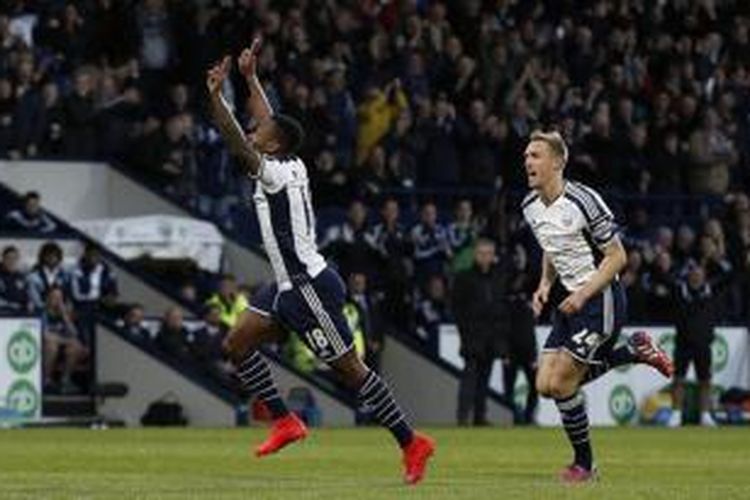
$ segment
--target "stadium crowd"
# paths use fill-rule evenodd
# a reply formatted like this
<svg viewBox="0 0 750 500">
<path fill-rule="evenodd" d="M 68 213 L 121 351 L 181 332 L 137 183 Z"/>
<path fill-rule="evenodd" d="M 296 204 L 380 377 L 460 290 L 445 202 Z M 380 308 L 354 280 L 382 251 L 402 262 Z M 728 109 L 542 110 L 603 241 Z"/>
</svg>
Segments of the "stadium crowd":
<svg viewBox="0 0 750 500">
<path fill-rule="evenodd" d="M 439 323 L 450 318 L 453 275 L 472 266 L 473 245 L 481 235 L 497 242 L 500 255 L 518 262 L 513 273 L 534 275 L 537 253 L 518 214 L 517 202 L 525 187 L 522 152 L 531 130 L 555 126 L 572 147 L 567 175 L 604 191 L 618 213 L 630 259 L 624 277 L 633 322 L 675 321 L 680 312 L 674 299 L 692 274 L 702 274 L 694 286 L 713 285 L 717 319 L 747 323 L 750 316 L 750 203 L 747 196 L 750 180 L 750 3 L 737 0 L 593 0 L 580 2 L 551 0 L 457 1 L 193 1 L 14 1 L 0 13 L 0 158 L 93 159 L 112 161 L 233 231 L 239 229 L 233 206 L 243 197 L 243 188 L 203 106 L 203 71 L 224 53 L 236 54 L 257 33 L 264 37 L 259 73 L 275 108 L 299 118 L 308 133 L 302 155 L 310 168 L 316 204 L 324 216 L 328 209 L 348 210 L 346 220 L 326 223 L 320 235 L 323 250 L 348 275 L 363 274 L 370 331 L 411 331 L 431 347 Z M 245 89 L 238 77 L 224 91 L 245 124 Z M 536 280 L 523 279 L 527 289 L 517 291 L 522 299 Z"/>
</svg>

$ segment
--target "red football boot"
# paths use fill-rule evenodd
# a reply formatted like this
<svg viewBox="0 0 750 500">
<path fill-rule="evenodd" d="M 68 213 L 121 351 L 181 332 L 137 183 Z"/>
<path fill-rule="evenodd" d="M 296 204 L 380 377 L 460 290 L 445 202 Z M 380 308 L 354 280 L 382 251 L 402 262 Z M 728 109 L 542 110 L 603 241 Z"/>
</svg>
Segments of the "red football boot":
<svg viewBox="0 0 750 500">
<path fill-rule="evenodd" d="M 262 457 L 277 452 L 285 446 L 298 440 L 304 439 L 308 433 L 307 427 L 292 411 L 289 414 L 273 422 L 270 434 L 267 439 L 256 448 L 255 453 L 256 457 Z"/>
<path fill-rule="evenodd" d="M 570 484 L 582 484 L 594 482 L 598 481 L 598 475 L 596 467 L 594 467 L 590 470 L 576 464 L 572 464 L 561 471 L 560 475 L 560 479 L 563 483 Z"/>
<path fill-rule="evenodd" d="M 638 331 L 633 334 L 628 341 L 631 347 L 634 351 L 640 362 L 647 364 L 651 366 L 661 373 L 664 377 L 671 378 L 674 373 L 674 365 L 667 353 L 656 344 L 648 333 L 642 331 Z"/>
<path fill-rule="evenodd" d="M 403 448 L 403 461 L 405 468 L 405 483 L 412 485 L 416 484 L 422 480 L 424 476 L 428 460 L 435 453 L 435 444 L 434 440 L 425 435 L 415 432 L 412 440 L 407 446 Z"/>
</svg>

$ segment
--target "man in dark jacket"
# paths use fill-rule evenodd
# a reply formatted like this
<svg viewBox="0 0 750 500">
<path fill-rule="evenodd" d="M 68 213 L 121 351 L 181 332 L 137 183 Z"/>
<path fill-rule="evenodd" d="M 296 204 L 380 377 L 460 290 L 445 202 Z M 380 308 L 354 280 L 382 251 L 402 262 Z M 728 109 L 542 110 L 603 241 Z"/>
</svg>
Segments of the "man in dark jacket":
<svg viewBox="0 0 750 500">
<path fill-rule="evenodd" d="M 472 268 L 459 274 L 456 278 L 453 291 L 454 312 L 460 336 L 460 353 L 464 360 L 465 367 L 460 381 L 458 411 L 458 425 L 468 425 L 469 415 L 473 412 L 473 425 L 486 425 L 486 400 L 488 389 L 489 377 L 494 359 L 507 351 L 506 331 L 508 320 L 508 308 L 506 303 L 507 285 L 507 272 L 504 265 L 495 265 L 496 253 L 495 244 L 490 240 L 482 239 L 477 242 L 475 249 L 475 262 Z"/>
<path fill-rule="evenodd" d="M 160 351 L 172 357 L 181 361 L 189 361 L 190 359 L 188 348 L 188 344 L 190 333 L 184 325 L 183 320 L 183 313 L 181 309 L 177 307 L 169 307 L 163 316 L 161 327 L 155 339 L 155 344 Z"/>
<path fill-rule="evenodd" d="M 201 366 L 207 372 L 214 375 L 227 385 L 231 383 L 230 368 L 224 359 L 222 344 L 227 334 L 228 328 L 222 320 L 222 311 L 219 305 L 213 304 L 206 307 L 204 318 L 204 325 L 188 336 L 189 342 L 188 348 L 193 357 Z"/>
<path fill-rule="evenodd" d="M 115 275 L 107 263 L 102 260 L 101 253 L 98 247 L 92 243 L 87 243 L 84 248 L 83 254 L 78 263 L 71 271 L 69 276 L 72 301 L 76 312 L 76 325 L 84 343 L 88 345 L 94 335 L 97 313 L 111 311 L 115 305 L 118 294 L 118 287 Z"/>
<path fill-rule="evenodd" d="M 41 209 L 40 195 L 34 191 L 30 191 L 23 196 L 23 208 L 9 212 L 5 217 L 4 226 L 10 230 L 16 230 L 28 232 L 45 233 L 49 233 L 54 232 L 57 228 L 56 223 Z"/>
<path fill-rule="evenodd" d="M 31 305 L 29 300 L 27 284 L 25 275 L 19 271 L 19 266 L 20 254 L 16 247 L 11 245 L 4 248 L 2 252 L 2 261 L 0 264 L 0 316 L 5 315 L 24 315 L 31 312 Z"/>
<path fill-rule="evenodd" d="M 535 320 L 531 303 L 531 298 L 535 285 L 528 264 L 528 258 L 523 245 L 518 244 L 513 248 L 512 263 L 508 285 L 509 316 L 508 343 L 507 352 L 502 356 L 504 391 L 504 395 L 508 402 L 514 410 L 514 421 L 518 424 L 528 424 L 533 423 L 534 415 L 538 401 L 538 396 L 535 385 L 538 354 L 535 333 Z M 526 400 L 522 410 L 516 405 L 515 390 L 515 384 L 519 370 L 523 371 L 527 384 Z"/>
<path fill-rule="evenodd" d="M 684 380 L 690 364 L 694 363 L 696 375 L 700 390 L 700 424 L 706 426 L 715 426 L 716 424 L 710 412 L 711 370 L 712 358 L 711 347 L 714 337 L 714 330 L 717 320 L 717 311 L 720 306 L 721 288 L 728 278 L 728 274 L 716 274 L 709 281 L 706 269 L 703 265 L 692 262 L 688 265 L 686 278 L 678 282 L 675 292 L 677 305 L 676 324 L 677 331 L 674 356 L 675 364 L 675 377 L 673 389 L 673 412 L 669 422 L 669 427 L 678 427 L 682 422 L 682 411 L 684 399 Z"/>
</svg>

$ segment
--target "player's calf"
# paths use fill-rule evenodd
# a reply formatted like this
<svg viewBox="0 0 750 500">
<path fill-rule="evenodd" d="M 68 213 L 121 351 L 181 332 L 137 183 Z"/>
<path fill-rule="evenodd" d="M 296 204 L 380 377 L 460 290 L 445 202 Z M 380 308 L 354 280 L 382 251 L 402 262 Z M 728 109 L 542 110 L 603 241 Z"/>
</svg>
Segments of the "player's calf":
<svg viewBox="0 0 750 500">
<path fill-rule="evenodd" d="M 329 364 L 347 381 L 349 386 L 357 390 L 359 402 L 364 409 L 370 412 L 377 422 L 388 429 L 397 441 L 402 450 L 405 470 L 405 481 L 409 484 L 415 484 L 423 479 L 427 464 L 434 451 L 435 447 L 433 439 L 415 432 L 409 424 L 402 410 L 396 401 L 389 386 L 377 373 L 371 370 L 360 360 L 353 349 Z"/>
</svg>

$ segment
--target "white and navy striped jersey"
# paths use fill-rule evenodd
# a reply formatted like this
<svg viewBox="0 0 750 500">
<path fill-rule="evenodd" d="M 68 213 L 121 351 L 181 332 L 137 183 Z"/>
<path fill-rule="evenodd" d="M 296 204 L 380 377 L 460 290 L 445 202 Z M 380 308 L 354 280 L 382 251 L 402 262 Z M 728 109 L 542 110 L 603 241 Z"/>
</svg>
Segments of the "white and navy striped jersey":
<svg viewBox="0 0 750 500">
<path fill-rule="evenodd" d="M 271 263 L 279 289 L 290 289 L 293 279 L 307 276 L 315 278 L 326 266 L 325 260 L 318 251 L 316 244 L 315 221 L 310 193 L 307 170 L 303 162 L 297 156 L 275 157 L 262 155 L 258 180 L 253 197 L 265 249 Z"/>
<path fill-rule="evenodd" d="M 563 285 L 570 292 L 574 292 L 584 286 L 596 271 L 601 250 L 617 236 L 617 227 L 612 213 L 597 192 L 581 183 L 566 181 L 562 195 L 549 205 L 545 204 L 536 192 L 529 193 L 522 202 L 523 214 L 543 250 L 547 254 Z"/>
</svg>

